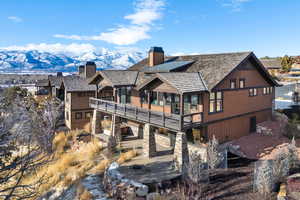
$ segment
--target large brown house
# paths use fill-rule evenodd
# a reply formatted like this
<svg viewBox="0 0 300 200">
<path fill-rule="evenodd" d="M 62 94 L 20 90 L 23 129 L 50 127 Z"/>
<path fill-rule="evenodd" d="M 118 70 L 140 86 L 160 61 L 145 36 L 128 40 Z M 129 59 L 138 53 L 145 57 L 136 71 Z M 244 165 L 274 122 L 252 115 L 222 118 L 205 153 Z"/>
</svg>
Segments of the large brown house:
<svg viewBox="0 0 300 200">
<path fill-rule="evenodd" d="M 274 101 L 274 87 L 279 85 L 270 75 L 253 52 L 246 52 L 199 55 L 175 56 L 169 57 L 164 55 L 162 47 L 152 47 L 147 58 L 134 65 L 125 71 L 99 71 L 90 80 L 90 84 L 97 86 L 97 98 L 90 98 L 90 106 L 94 109 L 92 125 L 92 132 L 96 134 L 102 132 L 100 121 L 103 114 L 112 116 L 113 122 L 112 132 L 116 132 L 118 128 L 117 122 L 121 121 L 131 127 L 132 132 L 137 136 L 141 136 L 145 128 L 153 127 L 169 133 L 170 138 L 174 135 L 182 132 L 186 133 L 188 140 L 195 143 L 204 142 L 211 138 L 214 134 L 221 143 L 238 138 L 256 131 L 256 124 L 271 119 Z"/>
</svg>

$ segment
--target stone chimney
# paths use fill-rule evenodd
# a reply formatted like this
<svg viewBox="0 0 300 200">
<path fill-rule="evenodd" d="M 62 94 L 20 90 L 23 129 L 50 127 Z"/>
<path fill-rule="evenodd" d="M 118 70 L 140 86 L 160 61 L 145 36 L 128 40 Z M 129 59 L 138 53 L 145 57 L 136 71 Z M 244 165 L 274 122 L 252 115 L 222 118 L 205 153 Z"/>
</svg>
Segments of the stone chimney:
<svg viewBox="0 0 300 200">
<path fill-rule="evenodd" d="M 163 47 L 151 47 L 148 53 L 148 57 L 149 63 L 148 62 L 149 67 L 150 67 L 164 63 L 164 52 L 162 48 Z"/>
<path fill-rule="evenodd" d="M 78 75 L 82 77 L 84 77 L 85 66 L 84 65 L 80 65 L 78 68 Z"/>
<path fill-rule="evenodd" d="M 85 78 L 89 78 L 95 75 L 96 73 L 96 64 L 93 62 L 88 61 L 85 66 L 84 71 L 84 76 Z"/>
<path fill-rule="evenodd" d="M 63 75 L 63 73 L 61 72 L 57 72 L 57 77 L 62 77 Z"/>
</svg>

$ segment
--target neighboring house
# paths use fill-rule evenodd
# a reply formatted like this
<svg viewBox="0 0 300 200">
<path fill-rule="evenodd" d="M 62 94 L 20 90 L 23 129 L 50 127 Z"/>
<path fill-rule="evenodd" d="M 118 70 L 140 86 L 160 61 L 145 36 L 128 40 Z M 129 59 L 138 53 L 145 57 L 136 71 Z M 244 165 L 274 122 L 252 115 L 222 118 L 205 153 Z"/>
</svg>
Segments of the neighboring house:
<svg viewBox="0 0 300 200">
<path fill-rule="evenodd" d="M 294 63 L 291 67 L 289 74 L 289 75 L 293 77 L 298 78 L 300 79 L 300 64 L 298 63 Z"/>
<path fill-rule="evenodd" d="M 59 73 L 55 76 L 49 75 L 47 80 L 40 81 L 36 84 L 38 91 L 47 91 L 52 97 L 56 97 L 63 101 L 65 106 L 65 122 L 66 126 L 70 129 L 88 129 L 93 109 L 89 107 L 89 97 L 96 97 L 96 86 L 88 84 L 88 79 L 95 75 L 96 71 L 96 66 L 94 62 L 87 62 L 86 65 L 79 66 L 77 75 L 73 75 L 63 76 L 62 73 Z"/>
<path fill-rule="evenodd" d="M 280 74 L 281 70 L 281 60 L 276 58 L 271 58 L 267 59 L 260 59 L 260 60 L 265 67 L 272 76 L 278 76 Z"/>
<path fill-rule="evenodd" d="M 179 133 L 185 132 L 190 142 L 197 143 L 205 142 L 215 136 L 221 143 L 232 140 L 256 131 L 256 124 L 270 119 L 272 115 L 275 88 L 278 84 L 268 72 L 253 52 L 230 53 L 166 57 L 161 47 L 154 47 L 150 49 L 148 57 L 124 71 L 104 71 L 98 72 L 90 80 L 90 84 L 97 86 L 97 98 L 90 98 L 90 105 L 94 110 L 92 124 L 92 133 L 96 134 L 101 132 L 100 121 L 103 114 L 112 116 L 112 135 L 116 132 L 119 126 L 117 122 L 121 121 L 131 127 L 132 132 L 137 136 L 142 137 L 143 129 L 149 125 L 154 129 L 159 129 L 169 133 L 170 140 Z"/>
<path fill-rule="evenodd" d="M 90 117 L 91 119 L 93 109 L 89 107 L 89 98 L 95 96 L 96 87 L 93 85 L 89 85 L 86 78 L 78 76 L 70 76 L 63 79 L 61 87 L 64 91 L 65 113 L 65 123 L 68 128 L 72 130 L 75 129 L 87 129 L 90 123 Z"/>
</svg>

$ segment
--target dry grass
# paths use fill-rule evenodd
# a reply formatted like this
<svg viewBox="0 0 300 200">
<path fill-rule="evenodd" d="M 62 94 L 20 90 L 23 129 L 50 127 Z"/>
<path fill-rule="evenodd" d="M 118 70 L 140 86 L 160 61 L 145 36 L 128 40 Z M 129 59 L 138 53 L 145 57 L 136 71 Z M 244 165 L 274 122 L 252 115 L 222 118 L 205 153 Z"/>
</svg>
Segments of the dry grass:
<svg viewBox="0 0 300 200">
<path fill-rule="evenodd" d="M 131 150 L 125 153 L 122 153 L 118 159 L 117 162 L 118 164 L 122 164 L 126 162 L 127 161 L 128 161 L 137 156 L 137 151 L 135 150 Z"/>
<path fill-rule="evenodd" d="M 53 155 L 53 161 L 49 163 L 41 168 L 33 175 L 28 175 L 21 183 L 26 184 L 32 183 L 41 178 L 45 178 L 45 182 L 39 188 L 39 193 L 42 194 L 54 187 L 67 187 L 72 184 L 84 177 L 88 171 L 92 169 L 96 164 L 96 159 L 100 154 L 103 147 L 98 139 L 93 139 L 88 143 L 81 143 L 76 150 L 72 150 L 67 146 L 71 145 L 74 140 L 79 132 L 80 131 L 72 131 L 68 133 L 61 132 L 57 133 L 53 141 L 54 154 Z M 101 167 L 100 164 L 105 165 L 109 165 L 105 162 L 101 161 L 98 167 L 100 171 Z M 89 195 L 85 194 L 83 198 L 85 198 Z"/>
<path fill-rule="evenodd" d="M 90 171 L 97 174 L 98 173 L 103 173 L 108 166 L 109 166 L 110 162 L 108 159 L 105 159 L 101 161 Z"/>
</svg>

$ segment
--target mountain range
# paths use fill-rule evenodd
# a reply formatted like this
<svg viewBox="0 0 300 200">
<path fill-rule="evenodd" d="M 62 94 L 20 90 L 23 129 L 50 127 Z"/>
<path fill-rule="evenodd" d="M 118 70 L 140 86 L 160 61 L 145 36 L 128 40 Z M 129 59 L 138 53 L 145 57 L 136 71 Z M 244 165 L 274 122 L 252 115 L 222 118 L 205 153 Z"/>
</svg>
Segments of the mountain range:
<svg viewBox="0 0 300 200">
<path fill-rule="evenodd" d="M 63 72 L 73 72 L 77 71 L 77 67 L 81 64 L 83 64 L 88 61 L 95 61 L 98 70 L 111 69 L 125 69 L 139 61 L 146 56 L 144 53 L 132 50 L 125 51 L 121 50 L 111 50 L 103 48 L 101 50 L 95 51 L 86 52 L 79 55 L 65 55 L 67 54 L 49 52 L 34 50 L 0 50 L 0 73 L 8 73 L 41 72 L 47 72 L 51 73 L 60 71 Z"/>
</svg>

